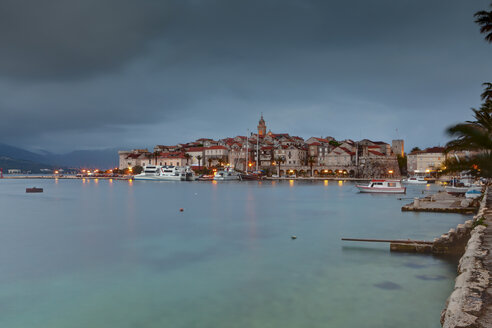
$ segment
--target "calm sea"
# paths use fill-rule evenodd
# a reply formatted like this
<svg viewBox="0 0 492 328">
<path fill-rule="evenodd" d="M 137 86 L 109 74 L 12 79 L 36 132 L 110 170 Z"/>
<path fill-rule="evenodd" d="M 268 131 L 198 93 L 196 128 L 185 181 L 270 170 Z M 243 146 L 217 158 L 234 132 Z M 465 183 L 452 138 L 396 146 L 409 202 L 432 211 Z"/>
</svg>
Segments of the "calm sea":
<svg viewBox="0 0 492 328">
<path fill-rule="evenodd" d="M 278 327 L 439 327 L 440 312 L 453 287 L 457 261 L 425 255 L 389 253 L 389 245 L 342 242 L 340 237 L 423 239 L 429 241 L 468 219 L 463 215 L 401 212 L 399 208 L 413 197 L 432 190 L 438 186 L 409 187 L 407 195 L 381 195 L 359 194 L 353 184 L 334 181 L 306 182 L 155 182 L 92 180 L 2 180 L 0 185 L 0 327 L 12 328 L 163 327 L 257 328 Z M 44 187 L 43 194 L 25 194 L 25 187 Z"/>
</svg>

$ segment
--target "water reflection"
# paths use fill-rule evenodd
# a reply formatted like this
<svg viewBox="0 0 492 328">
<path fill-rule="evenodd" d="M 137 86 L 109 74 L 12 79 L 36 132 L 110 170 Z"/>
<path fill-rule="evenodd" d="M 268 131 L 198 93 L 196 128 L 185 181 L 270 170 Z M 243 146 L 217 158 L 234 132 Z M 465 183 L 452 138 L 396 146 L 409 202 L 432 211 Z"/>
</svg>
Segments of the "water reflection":
<svg viewBox="0 0 492 328">
<path fill-rule="evenodd" d="M 294 186 L 294 180 L 290 179 L 292 180 L 289 180 L 289 186 L 292 187 Z"/>
<path fill-rule="evenodd" d="M 330 182 L 328 180 L 324 180 L 324 186 L 328 186 L 328 182 Z"/>
</svg>

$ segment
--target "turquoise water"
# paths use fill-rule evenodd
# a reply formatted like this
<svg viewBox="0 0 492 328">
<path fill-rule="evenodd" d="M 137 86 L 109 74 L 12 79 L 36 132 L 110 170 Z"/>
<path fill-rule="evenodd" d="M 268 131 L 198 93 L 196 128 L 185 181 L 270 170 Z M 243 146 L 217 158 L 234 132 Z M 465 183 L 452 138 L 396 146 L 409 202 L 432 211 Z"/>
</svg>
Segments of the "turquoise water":
<svg viewBox="0 0 492 328">
<path fill-rule="evenodd" d="M 381 195 L 359 194 L 352 183 L 324 182 L 194 182 L 189 183 L 91 180 L 5 180 L 0 180 L 0 327 L 36 327 L 40 328 L 103 327 L 283 327 L 440 327 L 439 315 L 453 287 L 456 269 L 456 261 L 431 256 L 389 253 L 389 245 L 342 242 L 340 237 L 432 239 L 467 219 L 463 215 L 401 212 L 400 207 L 411 200 L 397 200 L 403 195 Z M 411 198 L 438 186 L 411 186 L 405 198 Z M 25 194 L 25 187 L 44 187 L 43 194 Z"/>
</svg>

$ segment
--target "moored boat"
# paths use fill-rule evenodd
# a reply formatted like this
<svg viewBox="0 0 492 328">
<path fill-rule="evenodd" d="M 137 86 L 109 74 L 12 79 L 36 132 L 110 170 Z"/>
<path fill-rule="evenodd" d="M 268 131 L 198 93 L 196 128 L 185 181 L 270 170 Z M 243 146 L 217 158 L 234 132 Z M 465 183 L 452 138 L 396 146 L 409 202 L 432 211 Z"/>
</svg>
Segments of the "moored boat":
<svg viewBox="0 0 492 328">
<path fill-rule="evenodd" d="M 372 180 L 367 186 L 359 185 L 355 185 L 361 193 L 406 193 L 406 187 L 402 187 L 400 180 Z"/>
<path fill-rule="evenodd" d="M 402 182 L 404 183 L 411 184 L 427 184 L 428 182 L 424 177 L 420 176 L 412 176 L 408 178 L 403 180 Z"/>
<path fill-rule="evenodd" d="M 202 181 L 210 181 L 214 180 L 214 175 L 201 175 L 195 180 Z"/>
<path fill-rule="evenodd" d="M 26 188 L 26 193 L 40 193 L 44 191 L 43 188 L 31 187 L 33 188 Z"/>
<path fill-rule="evenodd" d="M 463 187 L 451 186 L 447 186 L 444 188 L 446 192 L 452 195 L 458 195 L 456 196 L 463 195 L 468 191 L 469 187 Z"/>
<path fill-rule="evenodd" d="M 253 173 L 243 173 L 245 174 L 241 174 L 241 180 L 259 180 L 263 179 L 263 178 L 261 174 Z"/>
<path fill-rule="evenodd" d="M 142 173 L 134 176 L 134 180 L 142 180 L 165 181 L 195 181 L 195 176 L 193 170 L 188 167 L 170 166 L 149 165 L 144 167 Z"/>
<path fill-rule="evenodd" d="M 469 190 L 465 193 L 465 197 L 469 199 L 474 199 L 480 197 L 482 195 L 481 188 L 471 187 L 473 188 L 469 188 Z"/>
<path fill-rule="evenodd" d="M 226 181 L 241 180 L 241 174 L 233 169 L 229 167 L 228 167 L 223 170 L 216 172 L 215 177 L 214 175 L 214 180 L 219 181 Z"/>
</svg>

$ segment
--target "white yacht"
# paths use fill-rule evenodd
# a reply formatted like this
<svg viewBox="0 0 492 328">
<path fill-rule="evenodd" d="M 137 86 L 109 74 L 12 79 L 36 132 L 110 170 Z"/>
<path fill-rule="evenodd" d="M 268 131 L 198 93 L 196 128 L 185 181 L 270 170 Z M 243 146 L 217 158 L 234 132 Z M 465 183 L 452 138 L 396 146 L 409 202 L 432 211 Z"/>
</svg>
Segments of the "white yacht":
<svg viewBox="0 0 492 328">
<path fill-rule="evenodd" d="M 228 167 L 223 170 L 216 172 L 215 177 L 214 175 L 214 180 L 218 181 L 241 180 L 241 174 L 233 169 L 229 167 Z"/>
<path fill-rule="evenodd" d="M 400 180 L 372 180 L 367 186 L 359 185 L 355 186 L 360 190 L 361 193 L 406 193 L 406 187 L 402 187 Z"/>
<path fill-rule="evenodd" d="M 413 176 L 403 180 L 402 182 L 409 184 L 427 184 L 428 182 L 424 177 L 420 176 Z"/>
<path fill-rule="evenodd" d="M 195 176 L 193 171 L 189 167 L 169 166 L 149 165 L 144 167 L 142 173 L 134 176 L 134 180 L 144 180 L 167 181 L 191 181 L 195 180 Z"/>
</svg>

